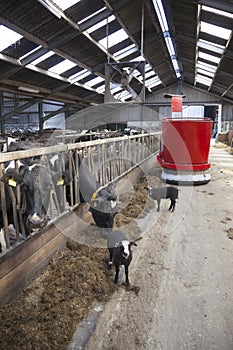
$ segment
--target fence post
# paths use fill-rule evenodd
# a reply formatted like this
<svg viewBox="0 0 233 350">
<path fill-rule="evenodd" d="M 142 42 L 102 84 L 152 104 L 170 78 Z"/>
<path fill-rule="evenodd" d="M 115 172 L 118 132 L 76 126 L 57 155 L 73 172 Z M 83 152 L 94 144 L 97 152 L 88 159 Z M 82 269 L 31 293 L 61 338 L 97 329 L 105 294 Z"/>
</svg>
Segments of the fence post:
<svg viewBox="0 0 233 350">
<path fill-rule="evenodd" d="M 4 236 L 6 244 L 6 248 L 10 249 L 10 242 L 9 235 L 8 222 L 6 204 L 6 200 L 5 185 L 1 180 L 0 182 L 1 199 L 2 211 L 3 218 L 4 232 Z M 0 177 L 4 176 L 3 175 L 2 165 L 1 164 L 0 171 Z"/>
</svg>

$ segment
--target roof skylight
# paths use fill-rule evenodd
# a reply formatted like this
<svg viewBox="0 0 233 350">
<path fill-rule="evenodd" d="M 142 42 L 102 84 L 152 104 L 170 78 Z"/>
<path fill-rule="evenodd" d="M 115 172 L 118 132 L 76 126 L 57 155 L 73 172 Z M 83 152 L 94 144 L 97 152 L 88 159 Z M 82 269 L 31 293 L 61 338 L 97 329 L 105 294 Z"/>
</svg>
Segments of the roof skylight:
<svg viewBox="0 0 233 350">
<path fill-rule="evenodd" d="M 199 47 L 222 55 L 224 52 L 225 47 L 221 45 L 216 44 L 202 39 L 199 39 L 197 43 L 198 48 Z"/>
<path fill-rule="evenodd" d="M 66 71 L 72 68 L 77 65 L 75 63 L 67 59 L 65 59 L 65 60 L 59 63 L 48 69 L 50 71 L 57 74 L 61 74 Z"/>
<path fill-rule="evenodd" d="M 105 5 L 104 7 L 88 16 L 84 18 L 78 22 L 78 25 L 80 25 L 90 19 L 94 17 L 105 10 L 106 10 L 106 9 Z"/>
<path fill-rule="evenodd" d="M 69 77 L 69 79 L 73 82 L 71 83 L 77 82 L 83 79 L 93 73 L 91 73 L 91 72 L 86 69 L 84 69 L 82 70 L 77 73 L 76 73 Z"/>
<path fill-rule="evenodd" d="M 210 77 L 214 77 L 214 73 L 206 70 L 205 69 L 197 68 L 197 72 L 201 74 L 206 75 Z"/>
<path fill-rule="evenodd" d="M 84 84 L 87 85 L 91 87 L 92 87 L 98 84 L 103 81 L 105 80 L 101 77 L 99 76 L 97 77 L 93 78 L 95 79 L 90 80 Z"/>
<path fill-rule="evenodd" d="M 0 51 L 2 51 L 12 45 L 17 43 L 17 41 L 21 39 L 23 36 L 16 32 L 8 28 L 3 25 L 0 25 L 0 35 L 1 39 L 0 44 Z"/>
<path fill-rule="evenodd" d="M 42 46 L 40 46 L 42 45 L 38 46 L 32 50 L 28 52 L 24 55 L 19 58 L 19 60 L 23 60 L 24 59 L 33 53 L 40 49 Z"/>
<path fill-rule="evenodd" d="M 64 11 L 68 8 L 81 1 L 82 0 L 53 0 L 54 3 L 58 6 Z"/>
<path fill-rule="evenodd" d="M 52 51 L 50 51 L 48 52 L 35 60 L 31 62 L 32 65 L 36 65 L 45 60 L 55 54 L 54 53 L 53 51 Z"/>
<path fill-rule="evenodd" d="M 233 19 L 233 14 L 213 8 L 203 5 L 202 8 L 202 10 L 213 13 Z"/>
<path fill-rule="evenodd" d="M 201 51 L 199 51 L 199 57 L 204 59 L 205 60 L 219 64 L 217 63 L 219 63 L 221 58 L 210 54 L 205 53 Z"/>
<path fill-rule="evenodd" d="M 207 86 L 211 86 L 216 73 L 221 61 L 223 55 L 232 33 L 232 31 L 226 28 L 201 21 L 200 24 L 200 34 L 205 33 L 205 38 L 209 35 L 209 39 L 204 40 L 199 37 L 197 44 L 197 50 L 198 56 L 196 63 L 196 81 Z M 233 14 L 218 10 L 207 6 L 202 6 L 201 10 L 213 13 L 219 16 L 219 18 L 225 16 L 223 17 L 233 18 Z M 218 37 L 226 41 L 226 45 L 224 46 L 218 44 Z M 224 23 L 224 21 L 221 22 Z"/>
<path fill-rule="evenodd" d="M 212 82 L 212 79 L 211 79 L 199 74 L 197 74 L 196 79 L 196 81 L 200 83 L 205 85 L 210 86 Z"/>
<path fill-rule="evenodd" d="M 113 15 L 112 15 L 107 18 L 90 27 L 85 31 L 90 34 L 91 33 L 106 25 L 111 22 L 115 20 L 115 16 Z"/>
<path fill-rule="evenodd" d="M 132 44 L 114 53 L 114 57 L 118 60 L 122 60 L 121 59 L 126 57 L 135 52 L 138 50 L 136 46 L 134 45 L 136 44 Z"/>
<path fill-rule="evenodd" d="M 107 49 L 108 48 L 109 48 L 128 38 L 128 36 L 124 29 L 121 29 L 117 31 L 108 36 L 107 36 L 99 41 L 99 45 L 100 44 Z"/>
<path fill-rule="evenodd" d="M 201 31 L 211 35 L 219 37 L 223 39 L 228 40 L 230 36 L 231 32 L 231 30 L 218 26 L 201 21 Z"/>
<path fill-rule="evenodd" d="M 198 61 L 197 64 L 197 68 L 200 68 L 206 70 L 210 72 L 215 72 L 217 67 L 218 66 L 211 65 L 201 61 Z"/>
</svg>

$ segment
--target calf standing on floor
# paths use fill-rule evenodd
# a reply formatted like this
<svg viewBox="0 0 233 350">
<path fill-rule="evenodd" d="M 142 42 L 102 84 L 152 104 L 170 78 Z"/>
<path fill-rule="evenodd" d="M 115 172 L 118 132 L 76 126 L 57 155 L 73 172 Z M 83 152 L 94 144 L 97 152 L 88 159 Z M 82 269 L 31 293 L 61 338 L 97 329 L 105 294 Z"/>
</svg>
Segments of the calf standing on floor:
<svg viewBox="0 0 233 350">
<path fill-rule="evenodd" d="M 114 283 L 118 283 L 119 273 L 119 269 L 121 265 L 124 265 L 125 269 L 125 282 L 126 286 L 130 286 L 129 277 L 129 266 L 132 260 L 132 252 L 131 248 L 133 245 L 136 246 L 138 245 L 134 242 L 130 242 L 121 230 L 114 230 L 110 232 L 109 231 L 107 244 L 110 255 L 109 264 L 109 269 L 111 269 L 113 263 L 115 266 L 115 274 Z"/>
<path fill-rule="evenodd" d="M 147 189 L 149 196 L 153 199 L 157 201 L 157 206 L 158 204 L 157 211 L 158 212 L 160 211 L 160 207 L 161 199 L 168 199 L 168 197 L 171 201 L 170 208 L 169 206 L 169 211 L 174 212 L 175 209 L 176 199 L 178 199 L 178 190 L 177 188 L 172 186 L 165 187 L 161 187 L 153 188 L 148 186 L 144 188 Z"/>
</svg>

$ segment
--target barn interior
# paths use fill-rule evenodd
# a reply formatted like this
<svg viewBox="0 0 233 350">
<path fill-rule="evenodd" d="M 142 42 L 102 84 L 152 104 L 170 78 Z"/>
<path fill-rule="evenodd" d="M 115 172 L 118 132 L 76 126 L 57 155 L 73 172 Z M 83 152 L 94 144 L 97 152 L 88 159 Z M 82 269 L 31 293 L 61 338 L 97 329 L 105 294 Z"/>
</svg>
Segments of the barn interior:
<svg viewBox="0 0 233 350">
<path fill-rule="evenodd" d="M 205 261 L 208 271 L 204 276 L 214 292 L 217 288 L 224 301 L 228 292 L 212 276 L 225 276 L 228 281 L 233 280 L 229 264 L 213 271 L 216 256 L 229 260 L 232 252 L 224 238 L 232 239 L 233 231 L 229 206 L 232 184 L 233 90 L 232 76 L 233 72 L 233 2 L 224 0 L 10 0 L 0 0 L 0 224 L 5 229 L 0 231 L 0 349 L 53 349 L 60 350 L 77 348 L 89 350 L 160 349 L 160 343 L 147 336 L 148 314 L 152 326 L 156 318 L 153 308 L 159 295 L 160 279 L 164 273 L 174 282 L 171 273 L 182 266 L 186 269 L 185 261 L 195 254 L 196 283 L 191 280 L 191 269 L 184 270 L 186 279 L 177 293 L 177 299 L 183 292 L 183 286 L 190 290 L 194 289 L 190 303 L 198 316 L 195 323 L 204 315 L 197 313 L 193 303 L 206 290 L 196 293 L 201 259 Z M 98 226 L 93 215 L 99 194 L 105 188 L 117 196 L 118 211 L 112 229 L 122 229 L 132 241 L 140 241 L 135 249 L 135 274 L 131 288 L 113 284 L 111 273 L 106 269 L 108 258 L 106 251 L 106 227 Z M 7 177 L 9 162 L 18 173 L 26 158 L 25 169 L 35 170 L 37 161 L 52 174 L 65 176 L 52 181 L 44 193 L 50 191 L 45 223 L 28 233 L 24 233 L 29 221 L 24 221 L 25 203 L 21 200 L 29 188 L 17 185 L 13 175 Z M 162 205 L 159 214 L 155 203 L 148 195 L 146 187 L 165 186 L 170 183 L 178 186 L 181 199 L 177 204 L 175 213 L 171 213 Z M 179 160 L 171 161 L 169 148 L 165 160 L 163 126 L 166 120 L 193 122 L 180 145 L 168 135 L 173 143 L 172 148 Z M 125 328 L 116 320 L 98 331 L 88 347 L 87 343 L 95 330 L 97 319 L 113 295 L 118 301 L 118 310 L 102 315 L 119 318 L 119 313 L 126 305 Z M 203 349 L 200 337 L 202 323 L 186 333 L 192 338 L 187 347 Z M 212 327 L 212 339 L 205 348 L 226 348 L 233 346 L 231 335 L 219 347 Z M 162 256 L 166 254 L 174 246 L 174 259 L 163 261 Z M 127 327 L 130 317 L 140 335 L 133 337 L 134 331 Z M 181 350 L 183 345 L 167 345 L 161 341 L 165 349 Z M 182 149 L 188 149 L 188 164 L 183 164 Z M 143 307 L 146 299 L 154 315 Z M 135 322 L 133 310 L 141 310 Z M 183 183 L 180 174 L 186 179 L 191 173 L 191 179 Z M 198 255 L 201 244 L 207 250 Z M 81 177 L 84 182 L 85 192 L 81 191 Z M 162 177 L 168 163 L 171 169 Z M 175 171 L 178 178 L 170 180 Z M 136 306 L 131 311 L 127 303 Z M 232 327 L 229 321 L 226 334 Z M 207 123 L 208 132 L 202 133 Z M 199 305 L 207 303 L 200 298 Z M 216 294 L 208 298 L 217 300 Z M 69 183 L 63 182 L 66 175 Z M 127 329 L 127 338 L 122 329 Z M 7 190 L 10 204 L 6 199 Z M 209 281 L 207 275 L 214 279 Z"/>
</svg>

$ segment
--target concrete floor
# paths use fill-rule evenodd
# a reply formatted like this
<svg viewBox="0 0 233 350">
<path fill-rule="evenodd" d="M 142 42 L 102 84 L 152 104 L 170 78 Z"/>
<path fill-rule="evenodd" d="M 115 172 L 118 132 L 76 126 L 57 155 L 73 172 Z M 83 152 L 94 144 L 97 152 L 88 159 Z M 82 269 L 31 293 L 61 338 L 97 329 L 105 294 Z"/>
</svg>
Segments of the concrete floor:
<svg viewBox="0 0 233 350">
<path fill-rule="evenodd" d="M 156 349 L 171 350 L 202 349 L 233 350 L 233 241 L 228 238 L 227 231 L 233 230 L 233 156 L 222 149 L 211 148 L 210 156 L 212 180 L 207 185 L 193 188 L 190 201 L 182 222 L 171 234 L 167 253 L 165 259 L 165 264 L 169 268 L 163 278 L 157 303 L 156 323 L 157 343 Z"/>
<path fill-rule="evenodd" d="M 212 180 L 207 185 L 193 187 L 181 186 L 178 203 L 174 213 L 169 213 L 167 209 L 169 204 L 166 200 L 160 214 L 153 210 L 144 221 L 144 236 L 135 251 L 130 271 L 131 283 L 140 286 L 140 291 L 137 295 L 120 288 L 114 295 L 111 301 L 106 304 L 99 317 L 96 328 L 85 349 L 94 350 L 185 350 L 193 349 L 204 350 L 233 350 L 233 240 L 228 238 L 228 233 L 233 231 L 233 156 L 224 150 L 211 147 L 210 156 Z"/>
</svg>

